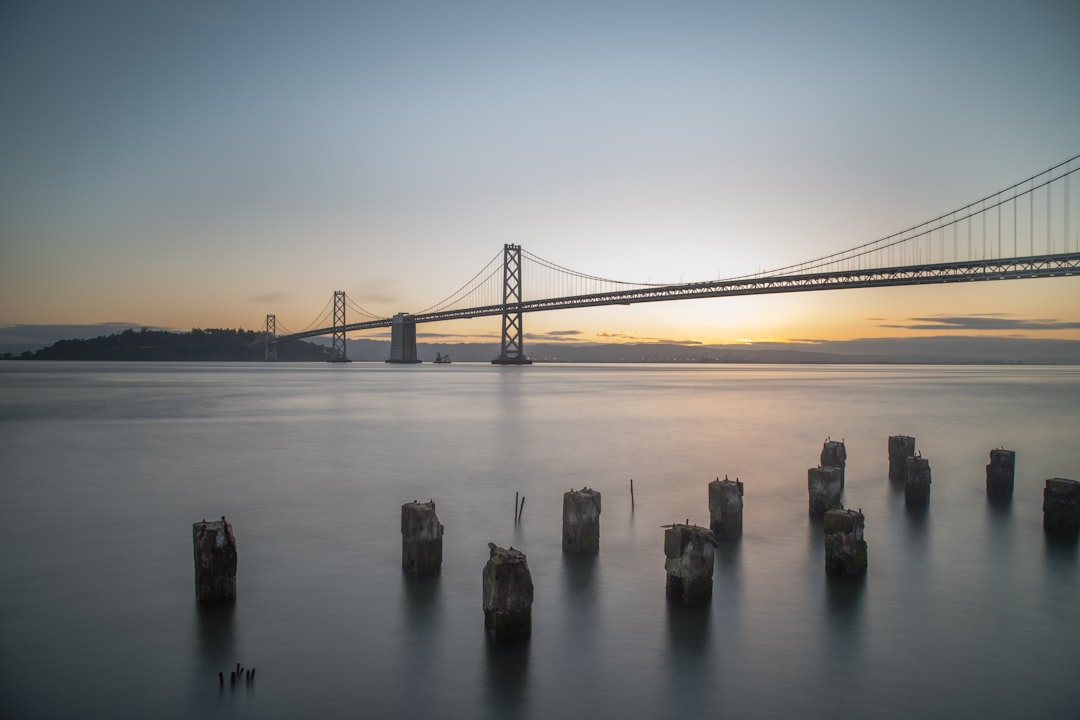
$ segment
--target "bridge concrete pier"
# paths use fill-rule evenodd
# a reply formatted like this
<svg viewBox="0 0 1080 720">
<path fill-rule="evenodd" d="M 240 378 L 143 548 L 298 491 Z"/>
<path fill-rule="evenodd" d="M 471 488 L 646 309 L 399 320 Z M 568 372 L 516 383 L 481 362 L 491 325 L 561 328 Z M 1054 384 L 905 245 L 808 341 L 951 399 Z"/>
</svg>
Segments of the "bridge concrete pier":
<svg viewBox="0 0 1080 720">
<path fill-rule="evenodd" d="M 438 520 L 434 502 L 430 501 L 426 503 L 416 502 L 402 504 L 401 512 L 402 554 L 402 568 L 408 573 L 415 575 L 435 574 L 441 569 L 443 550 L 443 537 L 444 527 Z"/>
<path fill-rule="evenodd" d="M 843 489 L 842 472 L 840 468 L 833 466 L 820 466 L 816 468 L 808 468 L 808 475 L 809 514 L 816 518 L 822 518 L 827 511 L 841 507 L 841 497 Z"/>
<path fill-rule="evenodd" d="M 196 583 L 196 595 L 199 603 L 217 603 L 234 600 L 236 595 L 237 550 L 235 537 L 231 526 L 222 515 L 221 521 L 201 521 L 193 524 L 193 541 Z"/>
<path fill-rule="evenodd" d="M 897 483 L 905 481 L 907 470 L 907 458 L 915 456 L 915 438 L 908 436 L 899 435 L 888 437 L 888 457 L 889 465 L 888 474 L 890 481 Z"/>
<path fill-rule="evenodd" d="M 844 441 L 834 441 L 827 439 L 824 443 L 820 458 L 820 467 L 835 467 L 839 469 L 839 479 L 841 490 L 845 485 L 846 450 Z"/>
<path fill-rule="evenodd" d="M 421 362 L 418 358 L 416 339 L 416 324 L 415 319 L 412 315 L 405 313 L 397 313 L 392 317 L 391 332 L 391 357 L 385 362 L 397 364 L 417 364 Z"/>
<path fill-rule="evenodd" d="M 1071 479 L 1059 478 L 1052 478 L 1045 481 L 1043 510 L 1044 514 L 1043 523 L 1044 531 L 1054 534 L 1069 535 L 1075 535 L 1080 534 L 1080 482 Z"/>
<path fill-rule="evenodd" d="M 716 537 L 710 529 L 688 524 L 674 524 L 665 531 L 665 569 L 667 574 L 666 591 L 668 598 L 686 605 L 694 605 L 706 602 L 711 598 L 713 590 L 714 551 L 718 544 Z"/>
<path fill-rule="evenodd" d="M 861 510 L 831 509 L 824 514 L 825 554 L 825 569 L 828 576 L 855 578 L 865 576 L 867 568 L 867 545 L 863 538 L 865 518 Z"/>
<path fill-rule="evenodd" d="M 507 550 L 489 542 L 490 557 L 483 570 L 483 605 L 486 633 L 492 641 L 499 643 L 525 639 L 531 635 L 531 610 L 534 594 L 534 589 L 525 553 L 511 547 Z"/>
<path fill-rule="evenodd" d="M 988 497 L 1003 499 L 1009 499 L 1013 496 L 1015 467 L 1015 452 L 999 448 L 990 451 L 990 462 L 986 467 L 986 490 Z"/>
<path fill-rule="evenodd" d="M 564 493 L 563 510 L 563 528 L 562 551 L 573 554 L 594 554 L 599 552 L 600 529 L 599 518 L 601 511 L 601 495 L 599 491 L 585 487 L 578 491 L 572 490 Z"/>
<path fill-rule="evenodd" d="M 743 521 L 742 515 L 743 505 L 744 484 L 740 480 L 730 481 L 726 476 L 723 481 L 717 479 L 709 483 L 708 488 L 710 519 L 710 529 L 717 538 L 728 540 L 741 538 Z"/>
<path fill-rule="evenodd" d="M 905 495 L 905 503 L 907 507 L 927 507 L 930 499 L 931 473 L 929 461 L 921 456 L 907 457 L 906 466 Z"/>
</svg>

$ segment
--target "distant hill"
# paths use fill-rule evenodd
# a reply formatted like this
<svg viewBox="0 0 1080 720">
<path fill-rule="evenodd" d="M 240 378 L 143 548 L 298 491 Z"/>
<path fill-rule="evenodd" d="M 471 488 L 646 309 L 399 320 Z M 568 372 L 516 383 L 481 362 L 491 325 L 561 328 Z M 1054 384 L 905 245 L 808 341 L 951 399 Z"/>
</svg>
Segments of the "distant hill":
<svg viewBox="0 0 1080 720">
<path fill-rule="evenodd" d="M 175 332 L 145 328 L 138 331 L 127 329 L 121 332 L 85 339 L 71 339 L 61 340 L 35 352 L 27 351 L 19 355 L 20 359 L 41 360 L 102 361 L 259 361 L 264 360 L 263 333 L 239 329 L 193 329 L 189 332 Z M 327 348 L 307 342 L 298 341 L 281 345 L 278 350 L 278 361 L 320 361 L 327 359 Z"/>
<path fill-rule="evenodd" d="M 709 344 L 647 343 L 630 344 L 575 342 L 552 343 L 526 339 L 525 351 L 535 362 L 616 363 L 729 363 L 1026 364 L 1080 365 L 1080 341 L 1074 340 L 947 335 L 925 337 L 856 339 L 840 341 L 812 341 L 793 343 Z M 262 331 L 210 329 L 185 332 L 150 328 L 115 331 L 110 326 L 19 326 L 9 329 L 8 336 L 27 344 L 51 332 L 70 332 L 73 338 L 47 344 L 39 340 L 32 348 L 14 353 L 0 342 L 0 357 L 49 360 L 150 360 L 263 361 Z M 440 352 L 456 362 L 490 362 L 499 352 L 498 342 L 476 343 L 425 342 L 419 338 L 418 356 L 428 363 Z M 280 344 L 277 358 L 282 361 L 326 361 L 329 351 L 329 337 Z M 347 355 L 354 361 L 383 362 L 390 356 L 390 342 L 358 337 L 347 341 Z M 0 327 L 0 340 L 4 339 L 5 329 Z"/>
</svg>

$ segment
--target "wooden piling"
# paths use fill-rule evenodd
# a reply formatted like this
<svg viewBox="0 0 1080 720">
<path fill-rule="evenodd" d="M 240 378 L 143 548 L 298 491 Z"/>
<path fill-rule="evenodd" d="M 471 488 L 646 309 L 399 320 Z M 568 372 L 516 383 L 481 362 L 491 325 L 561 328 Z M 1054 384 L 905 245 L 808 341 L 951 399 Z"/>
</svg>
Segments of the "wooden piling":
<svg viewBox="0 0 1080 720">
<path fill-rule="evenodd" d="M 222 515 L 221 521 L 201 521 L 193 524 L 193 541 L 196 589 L 196 595 L 199 603 L 216 603 L 236 600 L 237 543 L 231 526 Z"/>
<path fill-rule="evenodd" d="M 496 643 L 510 642 L 525 639 L 531 635 L 531 611 L 534 593 L 533 585 L 525 554 L 511 547 L 507 550 L 489 542 L 489 559 L 483 568 L 483 603 L 485 630 L 489 638 Z"/>
<path fill-rule="evenodd" d="M 563 552 L 581 554 L 596 554 L 599 550 L 600 530 L 601 496 L 600 492 L 586 487 L 579 491 L 570 490 L 564 494 L 563 509 L 563 533 L 562 548 Z"/>
<path fill-rule="evenodd" d="M 421 575 L 437 573 L 441 568 L 443 552 L 443 540 L 444 526 L 439 522 L 434 502 L 430 499 L 427 503 L 415 502 L 403 504 L 401 508 L 402 567 L 408 574 Z"/>
<path fill-rule="evenodd" d="M 986 467 L 986 490 L 988 498 L 1009 499 L 1013 496 L 1015 468 L 1015 452 L 999 448 L 990 451 L 990 462 Z"/>
</svg>

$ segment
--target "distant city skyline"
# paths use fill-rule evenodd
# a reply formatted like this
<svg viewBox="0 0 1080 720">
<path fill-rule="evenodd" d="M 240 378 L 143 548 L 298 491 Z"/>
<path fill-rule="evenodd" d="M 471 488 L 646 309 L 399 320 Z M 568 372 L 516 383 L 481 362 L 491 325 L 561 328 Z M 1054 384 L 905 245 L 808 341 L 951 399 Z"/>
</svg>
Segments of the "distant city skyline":
<svg viewBox="0 0 1080 720">
<path fill-rule="evenodd" d="M 0 11 L 0 261 L 0 326 L 123 323 L 169 328 L 261 326 L 267 312 L 295 331 L 314 319 L 336 289 L 378 315 L 418 311 L 448 296 L 509 242 L 574 270 L 625 281 L 686 282 L 734 276 L 806 260 L 890 234 L 987 195 L 1080 152 L 1079 7 L 1075 2 L 856 3 L 744 2 L 441 3 L 104 2 L 7 3 Z M 924 287 L 867 289 L 675 302 L 530 314 L 525 317 L 526 341 L 683 342 L 789 342 L 945 334 L 1080 339 L 1080 277 Z M 419 326 L 420 341 L 498 339 L 498 318 Z M 1069 241 L 1080 250 L 1079 207 Z"/>
</svg>

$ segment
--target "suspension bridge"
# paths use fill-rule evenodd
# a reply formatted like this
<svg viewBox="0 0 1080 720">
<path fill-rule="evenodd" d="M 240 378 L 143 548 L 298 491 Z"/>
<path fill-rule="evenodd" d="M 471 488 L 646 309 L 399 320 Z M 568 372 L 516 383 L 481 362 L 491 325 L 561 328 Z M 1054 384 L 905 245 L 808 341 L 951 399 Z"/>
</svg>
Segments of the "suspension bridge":
<svg viewBox="0 0 1080 720">
<path fill-rule="evenodd" d="M 276 314 L 266 315 L 265 335 L 266 360 L 274 360 L 279 343 L 317 336 L 331 336 L 330 361 L 347 362 L 346 333 L 391 327 L 390 363 L 417 363 L 416 324 L 500 315 L 502 324 L 500 351 L 493 364 L 530 365 L 523 343 L 523 317 L 525 313 L 575 308 L 748 295 L 840 289 L 1055 277 L 1080 274 L 1080 234 L 1072 230 L 1073 216 L 1080 214 L 1080 192 L 1071 186 L 1070 176 L 1080 169 L 1079 155 L 948 213 L 884 237 L 842 251 L 771 270 L 719 280 L 673 284 L 639 283 L 614 280 L 572 270 L 531 254 L 518 245 L 507 244 L 475 276 L 442 301 L 418 312 L 381 317 L 348 300 L 344 291 L 337 291 L 313 322 L 301 331 L 278 333 Z M 348 322 L 348 311 L 361 320 Z"/>
</svg>

